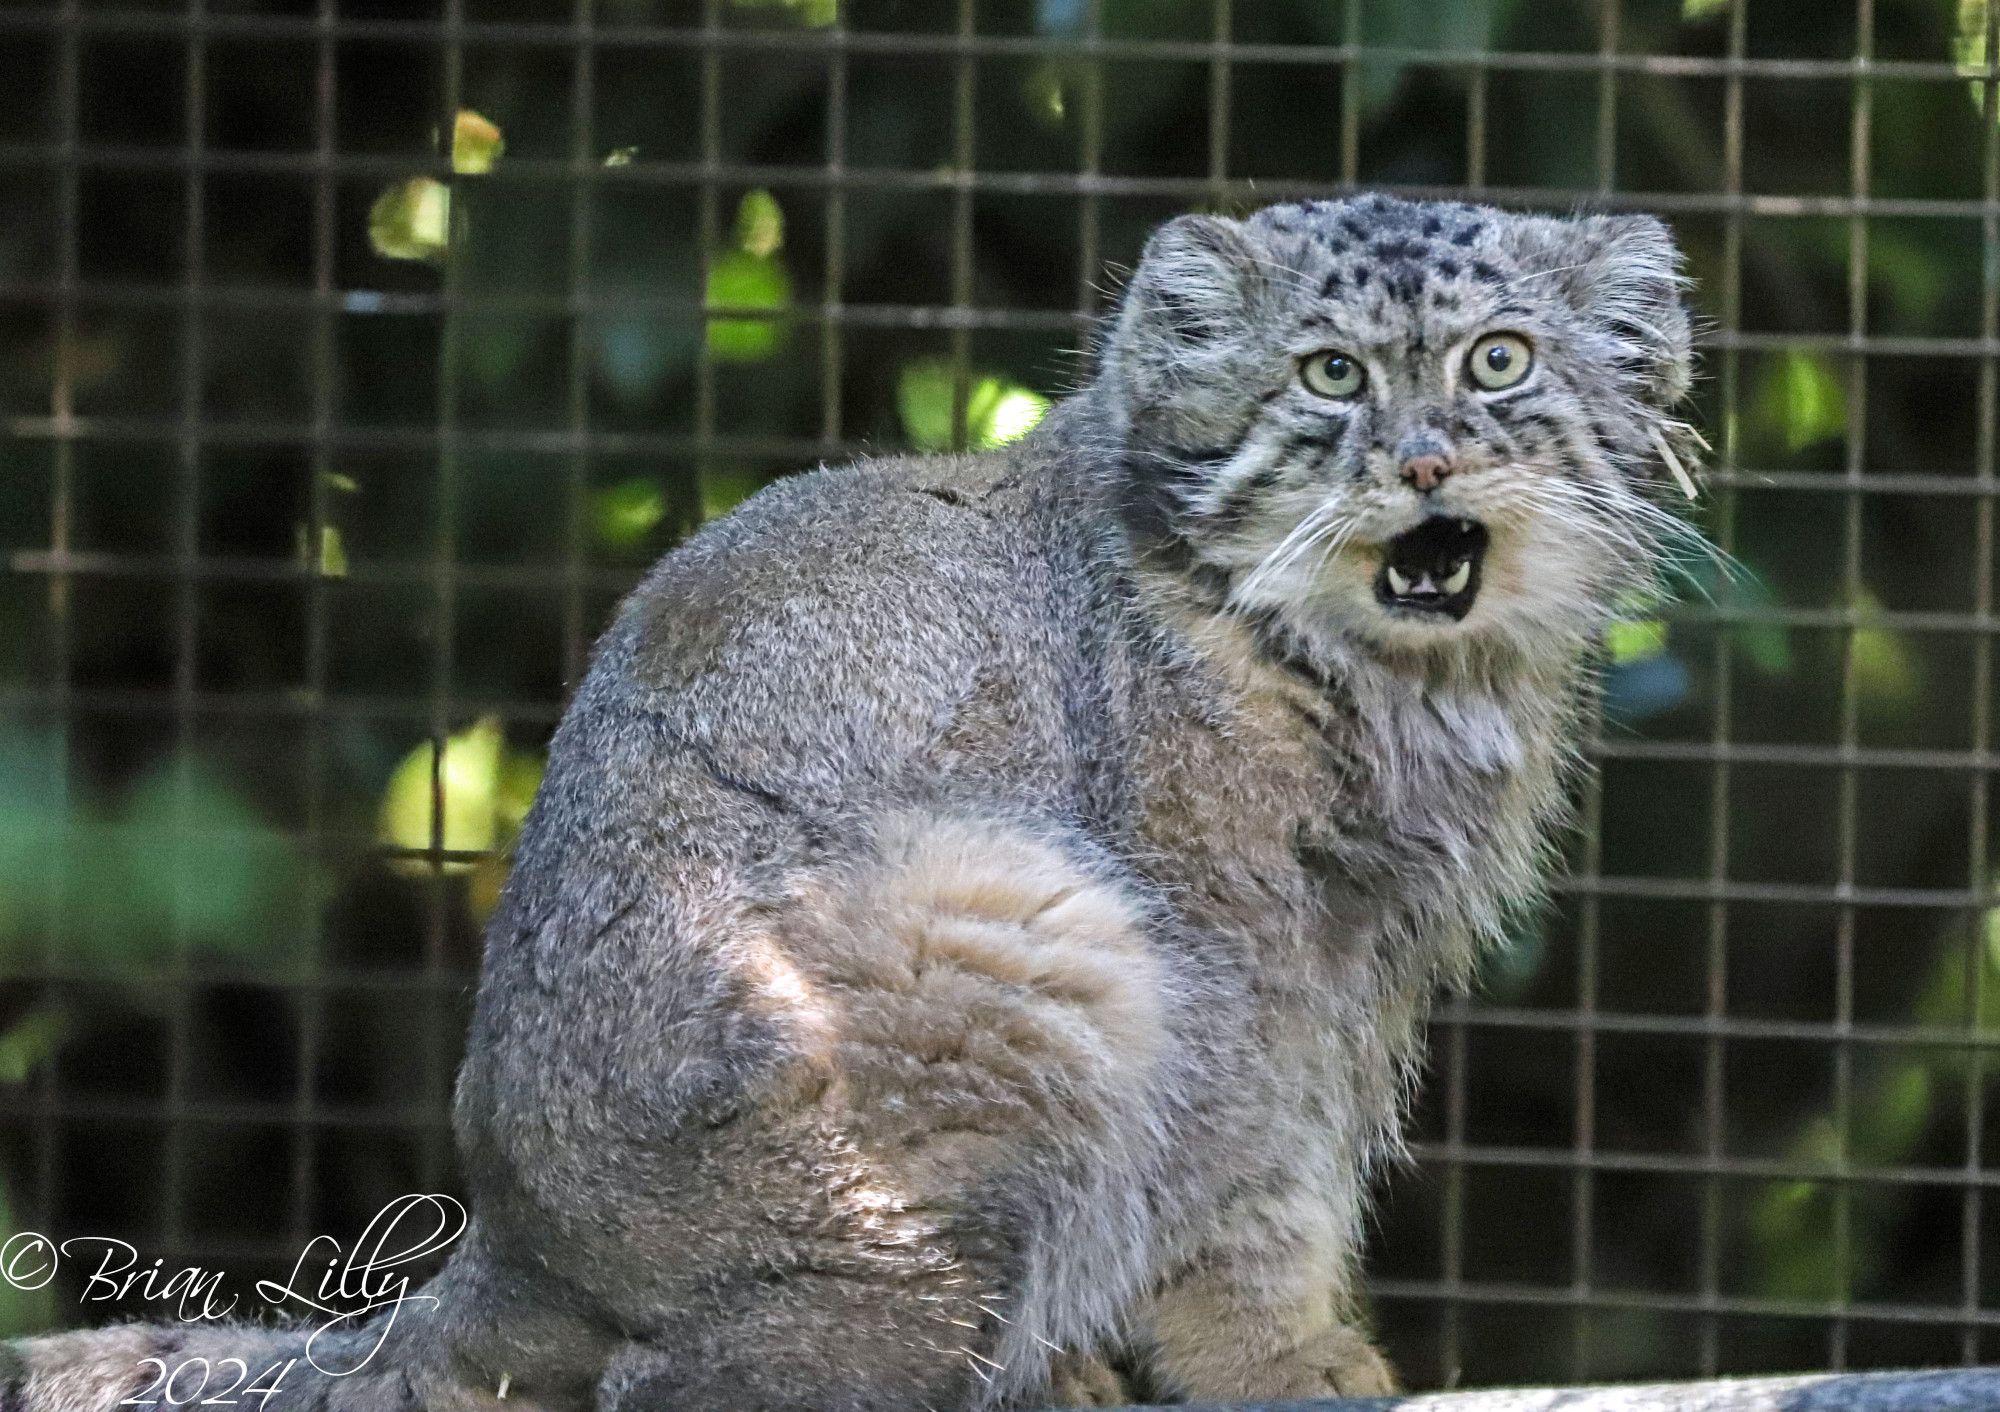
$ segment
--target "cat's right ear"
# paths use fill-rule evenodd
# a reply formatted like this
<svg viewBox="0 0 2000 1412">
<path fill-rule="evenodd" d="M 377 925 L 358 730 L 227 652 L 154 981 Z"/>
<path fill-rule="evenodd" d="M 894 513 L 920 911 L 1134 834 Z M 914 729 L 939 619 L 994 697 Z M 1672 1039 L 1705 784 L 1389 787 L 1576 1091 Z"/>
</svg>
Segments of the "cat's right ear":
<svg viewBox="0 0 2000 1412">
<path fill-rule="evenodd" d="M 1150 236 L 1127 290 L 1122 321 L 1128 332 L 1177 344 L 1190 352 L 1230 340 L 1251 327 L 1265 282 L 1264 267 L 1247 228 L 1233 219 L 1191 213 L 1174 218 Z"/>
</svg>

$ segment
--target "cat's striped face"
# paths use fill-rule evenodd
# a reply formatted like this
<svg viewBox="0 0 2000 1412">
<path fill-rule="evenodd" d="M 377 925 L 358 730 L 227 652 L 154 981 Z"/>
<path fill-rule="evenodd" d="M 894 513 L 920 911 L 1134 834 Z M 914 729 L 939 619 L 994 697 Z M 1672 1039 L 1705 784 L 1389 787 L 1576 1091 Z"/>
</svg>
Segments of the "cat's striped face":
<svg viewBox="0 0 2000 1412">
<path fill-rule="evenodd" d="M 1689 382 L 1689 338 L 1671 239 L 1649 218 L 1542 219 L 1455 203 L 1409 203 L 1373 196 L 1269 208 L 1242 222 L 1190 216 L 1165 227 L 1148 246 L 1107 351 L 1105 382 L 1127 418 L 1124 492 L 1137 533 L 1208 578 L 1234 607 L 1396 651 L 1491 637 L 1529 647 L 1589 631 L 1620 593 L 1648 577 L 1663 539 L 1688 532 L 1655 501 L 1692 456 L 1686 428 L 1669 414 Z"/>
</svg>

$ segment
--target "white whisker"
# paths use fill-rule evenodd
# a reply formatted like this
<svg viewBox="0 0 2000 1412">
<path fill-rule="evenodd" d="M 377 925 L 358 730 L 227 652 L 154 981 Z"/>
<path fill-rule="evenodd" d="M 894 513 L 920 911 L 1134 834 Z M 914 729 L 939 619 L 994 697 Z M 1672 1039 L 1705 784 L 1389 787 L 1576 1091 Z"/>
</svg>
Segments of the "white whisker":
<svg viewBox="0 0 2000 1412">
<path fill-rule="evenodd" d="M 1338 501 L 1327 499 L 1302 519 L 1274 548 L 1265 555 L 1240 584 L 1236 596 L 1246 601 L 1259 596 L 1267 585 L 1286 572 L 1324 537 L 1352 531 L 1353 523 Z"/>
<path fill-rule="evenodd" d="M 1698 500 L 1698 492 L 1694 481 L 1688 471 L 1674 451 L 1657 425 L 1648 428 L 1653 442 L 1682 491 L 1690 502 Z"/>
</svg>

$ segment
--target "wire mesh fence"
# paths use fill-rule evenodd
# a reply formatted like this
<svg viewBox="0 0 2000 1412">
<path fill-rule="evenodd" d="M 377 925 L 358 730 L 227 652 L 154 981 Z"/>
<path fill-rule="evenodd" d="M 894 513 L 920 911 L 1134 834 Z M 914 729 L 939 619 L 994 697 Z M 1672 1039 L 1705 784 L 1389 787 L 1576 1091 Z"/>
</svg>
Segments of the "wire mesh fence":
<svg viewBox="0 0 2000 1412">
<path fill-rule="evenodd" d="M 311 1234 L 358 1230 L 389 1197 L 452 1183 L 446 1107 L 479 941 L 545 740 L 612 602 L 684 532 L 792 468 L 881 448 L 991 445 L 1020 433 L 1083 369 L 1077 352 L 1148 229 L 1170 213 L 1372 184 L 1542 207 L 1650 208 L 1674 221 L 1706 320 L 1700 414 L 1718 446 L 1703 523 L 1749 573 L 1689 579 L 1677 606 L 1639 609 L 1606 640 L 1607 701 L 1579 838 L 1555 903 L 1437 1024 L 1410 1166 L 1387 1182 L 1370 1261 L 1376 1317 L 1394 1359 L 1420 1385 L 2000 1359 L 2000 1126 L 1986 1117 L 2000 1027 L 2000 926 L 1992 909 L 1996 358 L 2000 358 L 1999 0 L 774 0 L 5 0 L 0 13 L 0 1226 L 124 1238 L 165 1262 L 282 1278 Z M 61 1285 L 0 1292 L 0 1333 L 110 1316 Z"/>
</svg>

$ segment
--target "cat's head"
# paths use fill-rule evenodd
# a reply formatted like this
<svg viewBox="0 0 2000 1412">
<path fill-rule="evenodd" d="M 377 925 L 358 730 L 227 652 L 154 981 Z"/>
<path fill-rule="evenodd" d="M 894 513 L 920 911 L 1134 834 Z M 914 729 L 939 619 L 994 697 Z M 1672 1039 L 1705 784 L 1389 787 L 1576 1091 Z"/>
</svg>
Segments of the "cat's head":
<svg viewBox="0 0 2000 1412">
<path fill-rule="evenodd" d="M 1181 216 L 1152 236 L 1107 337 L 1099 386 L 1121 428 L 1120 499 L 1136 536 L 1201 575 L 1238 610 L 1276 620 L 1309 639 L 1336 640 L 1387 653 L 1422 654 L 1488 645 L 1538 653 L 1581 646 L 1625 593 L 1651 580 L 1664 542 L 1691 532 L 1664 507 L 1695 458 L 1689 429 L 1672 414 L 1690 386 L 1692 358 L 1678 253 L 1665 226 L 1649 216 L 1536 217 L 1460 203 L 1416 203 L 1370 195 L 1270 207 L 1246 219 Z"/>
</svg>

